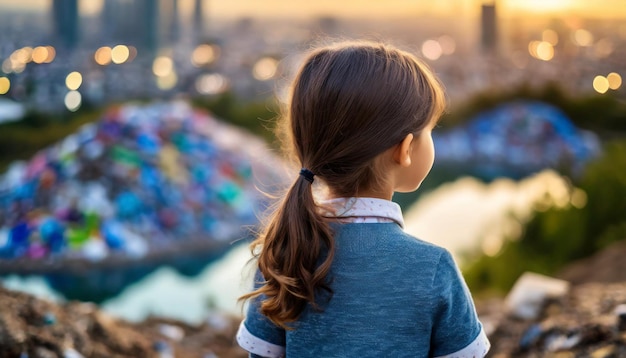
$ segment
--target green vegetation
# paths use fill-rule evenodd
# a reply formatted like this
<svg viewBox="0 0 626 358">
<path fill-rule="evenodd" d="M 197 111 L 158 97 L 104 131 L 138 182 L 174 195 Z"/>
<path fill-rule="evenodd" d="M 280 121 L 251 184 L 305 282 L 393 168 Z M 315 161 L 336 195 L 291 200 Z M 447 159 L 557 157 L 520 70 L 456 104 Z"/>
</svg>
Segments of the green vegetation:
<svg viewBox="0 0 626 358">
<path fill-rule="evenodd" d="M 274 140 L 273 130 L 275 121 L 280 116 L 280 111 L 278 103 L 272 99 L 256 102 L 244 102 L 239 99 L 231 92 L 226 92 L 218 96 L 197 98 L 191 103 L 196 107 L 208 110 L 216 116 L 233 124 L 241 127 L 265 139 L 272 144 Z"/>
<path fill-rule="evenodd" d="M 21 121 L 4 123 L 0 125 L 0 171 L 4 171 L 11 162 L 17 160 L 27 160 L 40 150 L 59 141 L 68 135 L 77 131 L 80 126 L 95 120 L 100 116 L 101 111 L 93 110 L 86 110 L 64 116 L 45 114 L 33 111 L 28 112 Z"/>
<path fill-rule="evenodd" d="M 509 290 L 520 275 L 527 270 L 550 275 L 555 273 L 565 265 L 574 260 L 585 257 L 614 242 L 626 239 L 626 146 L 626 140 L 616 140 L 605 145 L 603 157 L 589 164 L 581 178 L 572 183 L 586 193 L 586 205 L 581 208 L 570 206 L 564 209 L 552 208 L 546 211 L 538 211 L 526 226 L 521 238 L 514 241 L 507 241 L 498 255 L 493 257 L 483 256 L 468 266 L 464 271 L 465 277 L 470 287 L 478 293 L 488 289 L 503 293 Z"/>
</svg>

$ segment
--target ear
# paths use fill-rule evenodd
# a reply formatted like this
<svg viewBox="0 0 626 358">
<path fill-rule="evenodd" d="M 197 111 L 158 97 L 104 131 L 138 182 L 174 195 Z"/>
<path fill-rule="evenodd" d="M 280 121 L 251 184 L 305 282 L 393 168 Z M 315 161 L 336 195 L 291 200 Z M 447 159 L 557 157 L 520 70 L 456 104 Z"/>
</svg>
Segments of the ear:
<svg viewBox="0 0 626 358">
<path fill-rule="evenodd" d="M 396 147 L 393 154 L 393 158 L 396 163 L 403 167 L 407 167 L 411 165 L 411 147 L 414 136 L 412 133 L 409 133 Z"/>
</svg>

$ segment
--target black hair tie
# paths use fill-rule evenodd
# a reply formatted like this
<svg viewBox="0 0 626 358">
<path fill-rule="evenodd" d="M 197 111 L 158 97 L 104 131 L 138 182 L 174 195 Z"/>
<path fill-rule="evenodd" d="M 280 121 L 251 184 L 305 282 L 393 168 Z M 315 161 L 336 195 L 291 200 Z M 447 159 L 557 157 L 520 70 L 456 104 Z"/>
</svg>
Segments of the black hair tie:
<svg viewBox="0 0 626 358">
<path fill-rule="evenodd" d="M 315 174 L 308 169 L 304 168 L 302 168 L 299 173 L 299 175 L 305 178 L 308 182 L 312 184 L 314 180 L 314 176 Z"/>
</svg>

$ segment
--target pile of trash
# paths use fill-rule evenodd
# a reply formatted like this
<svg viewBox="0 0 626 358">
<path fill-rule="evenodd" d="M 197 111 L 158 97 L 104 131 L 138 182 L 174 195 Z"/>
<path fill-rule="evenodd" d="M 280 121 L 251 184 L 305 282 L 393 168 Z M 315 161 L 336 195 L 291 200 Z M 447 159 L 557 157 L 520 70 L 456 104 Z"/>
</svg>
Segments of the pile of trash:
<svg viewBox="0 0 626 358">
<path fill-rule="evenodd" d="M 600 141 L 594 133 L 577 129 L 562 111 L 555 107 L 545 103 L 533 101 L 513 101 L 481 113 L 471 119 L 467 125 L 459 126 L 449 131 L 433 135 L 437 152 L 437 161 L 441 163 L 470 163 L 477 171 L 492 172 L 496 176 L 518 171 L 521 176 L 547 168 L 559 169 L 566 168 L 576 172 L 582 169 L 586 161 L 600 154 Z"/>
<path fill-rule="evenodd" d="M 0 357 L 39 358 L 59 357 L 68 358 L 79 358 L 88 357 L 99 358 L 120 357 L 173 358 L 177 357 L 192 358 L 244 358 L 248 355 L 236 345 L 234 338 L 240 319 L 216 312 L 210 315 L 202 324 L 194 326 L 182 322 L 156 318 L 151 318 L 139 323 L 133 323 L 118 319 L 99 310 L 94 304 L 75 302 L 59 305 L 25 294 L 6 290 L 0 287 Z"/>
<path fill-rule="evenodd" d="M 626 281 L 615 283 L 586 283 L 574 287 L 567 281 L 526 272 L 517 282 L 504 301 L 497 299 L 476 302 L 478 311 L 492 345 L 490 356 L 497 357 L 586 357 L 602 358 L 626 356 Z"/>
<path fill-rule="evenodd" d="M 168 253 L 186 245 L 194 250 L 203 245 L 227 244 L 250 235 L 249 229 L 257 224 L 259 215 L 267 205 L 266 199 L 257 189 L 258 182 L 277 183 L 277 169 L 282 165 L 269 151 L 263 141 L 234 127 L 220 122 L 209 114 L 192 108 L 183 102 L 131 104 L 111 109 L 97 122 L 83 126 L 78 132 L 37 154 L 29 162 L 15 162 L 0 179 L 0 263 L 27 261 L 30 268 L 32 263 L 77 260 L 93 263 L 122 258 L 139 261 L 156 253 Z"/>
</svg>

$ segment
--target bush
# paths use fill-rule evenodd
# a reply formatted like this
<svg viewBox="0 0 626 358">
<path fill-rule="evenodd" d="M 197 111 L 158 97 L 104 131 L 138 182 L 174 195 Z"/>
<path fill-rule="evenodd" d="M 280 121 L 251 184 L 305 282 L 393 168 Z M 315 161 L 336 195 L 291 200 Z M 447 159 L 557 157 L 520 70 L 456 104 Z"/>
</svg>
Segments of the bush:
<svg viewBox="0 0 626 358">
<path fill-rule="evenodd" d="M 499 292 L 507 292 L 521 273 L 529 270 L 545 274 L 553 274 L 570 262 L 590 255 L 612 243 L 626 238 L 626 166 L 626 140 L 611 142 L 605 146 L 603 156 L 595 161 L 590 163 L 580 179 L 572 184 L 586 192 L 586 204 L 581 208 L 570 206 L 564 209 L 553 208 L 543 212 L 537 212 L 526 226 L 521 238 L 515 241 L 507 241 L 498 255 L 493 257 L 483 256 L 468 266 L 464 272 L 468 285 L 474 290 L 494 289 Z"/>
<path fill-rule="evenodd" d="M 65 117 L 48 115 L 37 112 L 28 112 L 21 121 L 5 123 L 0 125 L 0 171 L 4 171 L 9 164 L 16 160 L 27 160 L 31 157 L 38 151 L 61 140 L 70 134 L 76 132 L 79 127 L 87 123 L 92 122 L 99 117 L 101 111 L 83 111 L 73 115 L 69 115 Z"/>
<path fill-rule="evenodd" d="M 270 142 L 274 141 L 273 127 L 275 119 L 279 117 L 280 112 L 278 103 L 273 99 L 257 102 L 245 102 L 236 97 L 232 92 L 226 92 L 215 97 L 199 98 L 193 100 L 193 106 L 206 109 L 219 118 L 246 129 Z"/>
</svg>

